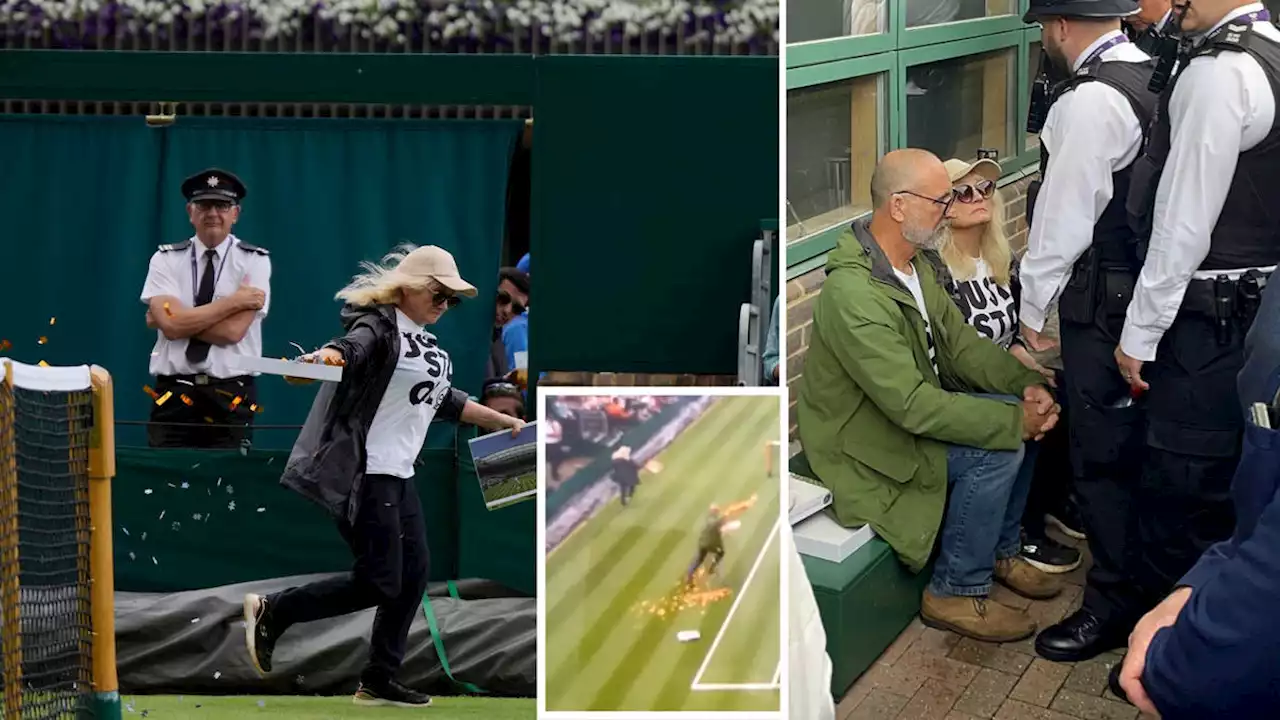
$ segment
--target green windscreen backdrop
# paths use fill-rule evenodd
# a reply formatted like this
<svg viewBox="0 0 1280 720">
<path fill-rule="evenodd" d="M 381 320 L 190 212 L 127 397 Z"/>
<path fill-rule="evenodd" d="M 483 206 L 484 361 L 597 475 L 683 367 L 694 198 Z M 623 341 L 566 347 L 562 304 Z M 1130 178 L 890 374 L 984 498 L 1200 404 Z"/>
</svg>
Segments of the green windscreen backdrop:
<svg viewBox="0 0 1280 720">
<path fill-rule="evenodd" d="M 637 57 L 551 56 L 538 58 L 534 132 L 532 256 L 537 269 L 537 318 L 531 341 L 530 360 L 537 370 L 736 374 L 740 304 L 749 302 L 752 242 L 760 236 L 761 221 L 778 217 L 779 144 L 778 57 Z"/>
<path fill-rule="evenodd" d="M 6 309 L 0 334 L 14 345 L 7 355 L 26 362 L 103 365 L 115 376 L 118 420 L 146 420 L 151 400 L 142 391 L 155 332 L 146 329 L 140 295 L 150 255 L 160 243 L 180 242 L 193 234 L 179 189 L 182 179 L 211 165 L 237 173 L 249 190 L 235 234 L 272 252 L 271 311 L 264 324 L 264 355 L 293 356 L 292 341 L 311 350 L 341 331 L 334 293 L 357 272 L 360 260 L 375 260 L 400 242 L 440 245 L 454 254 L 463 276 L 478 287 L 479 299 L 452 309 L 433 330 L 454 360 L 456 386 L 477 393 L 487 353 L 502 236 L 509 161 L 523 122 L 484 120 L 181 119 L 169 129 L 148 129 L 139 118 L 41 116 L 0 118 L 0 146 L 5 148 L 8 172 L 0 177 L 0 212 L 11 219 L 0 252 L 0 300 Z M 260 378 L 261 424 L 300 425 L 315 389 L 290 387 L 277 377 Z M 290 448 L 295 431 L 259 431 L 254 442 L 261 448 Z M 140 428 L 120 427 L 121 445 L 144 444 Z"/>
</svg>

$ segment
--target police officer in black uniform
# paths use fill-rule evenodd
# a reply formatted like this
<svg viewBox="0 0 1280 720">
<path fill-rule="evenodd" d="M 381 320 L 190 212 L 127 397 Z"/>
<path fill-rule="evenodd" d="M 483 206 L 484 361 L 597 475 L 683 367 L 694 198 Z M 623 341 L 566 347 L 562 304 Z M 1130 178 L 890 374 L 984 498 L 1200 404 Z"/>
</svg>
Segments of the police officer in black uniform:
<svg viewBox="0 0 1280 720">
<path fill-rule="evenodd" d="M 1172 12 L 1171 0 L 1139 0 L 1140 12 L 1124 20 L 1124 29 L 1129 38 L 1143 51 L 1154 56 L 1158 51 L 1161 43 L 1166 36 L 1167 24 Z"/>
<path fill-rule="evenodd" d="M 1161 82 L 1176 65 L 1177 72 L 1163 91 L 1145 155 L 1135 170 L 1128 203 L 1136 231 L 1149 234 L 1149 247 L 1115 356 L 1122 375 L 1144 396 L 1147 409 L 1146 457 L 1139 490 L 1137 581 L 1153 605 L 1169 592 L 1211 544 L 1229 537 L 1235 527 L 1229 489 L 1240 454 L 1244 422 L 1235 382 L 1242 365 L 1244 337 L 1257 311 L 1262 289 L 1280 259 L 1280 133 L 1275 106 L 1280 95 L 1280 34 L 1263 5 L 1235 0 L 1177 0 L 1171 25 L 1173 35 L 1184 35 L 1181 56 L 1163 56 L 1155 77 Z"/>
<path fill-rule="evenodd" d="M 262 356 L 262 323 L 269 309 L 271 265 L 268 251 L 245 242 L 232 233 L 247 191 L 243 182 L 232 173 L 212 167 L 189 177 L 180 186 L 195 234 L 185 241 L 160 246 L 151 258 L 141 300 L 147 307 L 147 325 L 158 332 L 148 368 L 155 378 L 154 399 L 148 433 L 151 447 L 246 448 L 250 445 L 257 398 L 255 378 L 244 370 L 238 358 Z"/>
<path fill-rule="evenodd" d="M 1035 643 L 1038 653 L 1054 661 L 1079 661 L 1124 644 L 1132 625 L 1147 608 L 1131 590 L 1128 557 L 1133 502 L 1131 496 L 1132 478 L 1140 471 L 1142 409 L 1131 399 L 1129 388 L 1111 360 L 1142 259 L 1125 208 L 1132 167 L 1140 156 L 1157 98 L 1147 87 L 1155 64 L 1122 33 L 1119 20 L 1138 11 L 1136 0 L 1033 0 L 1025 20 L 1042 24 L 1042 45 L 1050 61 L 1045 71 L 1067 78 L 1056 83 L 1041 77 L 1027 129 L 1040 133 L 1042 185 L 1035 190 L 1027 252 L 1021 263 L 1023 336 L 1034 350 L 1049 346 L 1040 337 L 1050 304 L 1058 303 L 1062 352 L 1076 493 L 1093 558 L 1080 611 L 1042 632 Z"/>
</svg>

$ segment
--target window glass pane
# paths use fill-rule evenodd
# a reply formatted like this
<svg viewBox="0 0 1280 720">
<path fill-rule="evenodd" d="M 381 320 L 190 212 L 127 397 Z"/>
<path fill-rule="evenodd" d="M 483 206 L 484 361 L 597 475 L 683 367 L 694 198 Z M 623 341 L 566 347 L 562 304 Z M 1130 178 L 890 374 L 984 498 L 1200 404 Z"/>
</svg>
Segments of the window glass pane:
<svg viewBox="0 0 1280 720">
<path fill-rule="evenodd" d="M 792 43 L 852 36 L 868 35 L 886 32 L 887 28 L 886 0 L 788 0 L 786 5 L 787 19 L 787 42 Z"/>
<path fill-rule="evenodd" d="M 1007 48 L 992 52 L 908 67 L 906 75 L 906 142 L 908 146 L 930 150 L 944 160 L 953 157 L 966 159 L 975 157 L 979 148 L 995 149 L 1002 158 L 1016 154 L 1017 150 L 1009 145 L 1014 136 L 1012 120 L 1016 106 L 1012 90 L 1016 85 L 1016 48 Z"/>
<path fill-rule="evenodd" d="M 1030 97 L 1031 88 L 1040 72 L 1041 50 L 1041 44 L 1038 40 L 1028 44 L 1029 61 L 1028 64 L 1028 76 L 1027 80 L 1028 88 L 1028 97 Z M 1039 148 L 1039 142 L 1038 135 L 1027 133 L 1027 146 L 1028 150 L 1034 150 Z M 1026 117 L 1022 117 L 1019 121 L 1020 126 L 1025 130 Z"/>
<path fill-rule="evenodd" d="M 905 26 L 909 28 L 1012 14 L 1015 9 L 1014 0 L 905 0 Z"/>
<path fill-rule="evenodd" d="M 873 75 L 789 91 L 787 102 L 787 238 L 789 242 L 849 220 L 870 209 L 869 189 L 870 175 L 881 153 L 884 119 L 884 75 Z"/>
</svg>

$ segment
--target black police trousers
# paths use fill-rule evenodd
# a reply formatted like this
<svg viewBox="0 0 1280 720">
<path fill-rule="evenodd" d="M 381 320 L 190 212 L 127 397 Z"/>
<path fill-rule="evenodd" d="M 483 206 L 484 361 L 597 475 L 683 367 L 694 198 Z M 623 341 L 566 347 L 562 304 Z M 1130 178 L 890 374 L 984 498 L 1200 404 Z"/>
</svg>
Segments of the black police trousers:
<svg viewBox="0 0 1280 720">
<path fill-rule="evenodd" d="M 1229 489 L 1241 454 L 1244 425 L 1236 381 L 1244 360 L 1243 345 L 1246 328 L 1233 321 L 1230 336 L 1220 345 L 1212 318 L 1183 310 L 1163 337 L 1154 362 L 1145 364 L 1141 375 L 1151 385 L 1147 397 L 1147 450 L 1140 490 L 1141 497 L 1137 525 L 1139 555 L 1136 564 L 1138 582 L 1152 593 L 1147 602 L 1160 602 L 1210 545 L 1230 537 L 1236 523 Z"/>
<path fill-rule="evenodd" d="M 1061 352 L 1070 412 L 1067 418 L 1075 483 L 1075 493 L 1093 561 L 1087 573 L 1082 606 L 1104 621 L 1122 624 L 1136 621 L 1144 611 L 1144 593 L 1135 588 L 1131 559 L 1137 511 L 1136 491 L 1143 466 L 1143 408 L 1137 403 L 1124 407 L 1113 407 L 1129 395 L 1128 385 L 1121 377 L 1113 355 L 1124 321 L 1123 315 L 1099 309 L 1095 323 L 1060 322 Z"/>
<path fill-rule="evenodd" d="M 361 675 L 362 682 L 379 682 L 394 677 L 406 654 L 408 634 L 427 587 L 429 571 L 429 557 L 424 520 L 414 480 L 384 475 L 365 476 L 357 517 L 353 526 L 341 521 L 338 529 L 356 557 L 353 569 L 346 575 L 289 589 L 268 598 L 273 624 L 279 633 L 292 624 L 314 621 L 377 607 L 372 631 L 369 661 Z"/>
</svg>

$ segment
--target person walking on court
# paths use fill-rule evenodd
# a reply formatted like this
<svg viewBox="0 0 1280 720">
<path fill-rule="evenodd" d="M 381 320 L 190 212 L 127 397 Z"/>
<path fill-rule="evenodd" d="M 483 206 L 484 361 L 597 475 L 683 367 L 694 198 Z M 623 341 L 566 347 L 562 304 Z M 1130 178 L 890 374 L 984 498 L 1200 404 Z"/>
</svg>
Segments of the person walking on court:
<svg viewBox="0 0 1280 720">
<path fill-rule="evenodd" d="M 244 599 L 246 643 L 252 665 L 263 675 L 272 671 L 275 645 L 290 626 L 376 607 L 369 658 L 354 699 L 356 705 L 428 706 L 432 699 L 394 680 L 405 654 L 409 630 L 428 582 L 429 556 L 421 507 L 414 480 L 414 465 L 433 419 L 460 421 L 494 430 L 508 427 L 517 435 L 525 423 L 470 400 L 466 393 L 452 386 L 452 361 L 433 335 L 424 331 L 464 297 L 474 297 L 477 290 L 460 276 L 453 257 L 442 248 L 402 246 L 378 264 L 363 263 L 364 272 L 336 295 L 346 303 L 341 313 L 346 334 L 302 360 L 344 365 L 342 382 L 325 384 L 319 391 L 282 476 L 281 483 L 329 511 L 356 559 L 351 573 L 267 596 L 248 594 Z"/>
<path fill-rule="evenodd" d="M 239 217 L 247 187 L 234 174 L 214 168 L 189 176 L 181 185 L 189 221 L 195 229 L 195 235 L 180 243 L 161 245 L 151 258 L 140 300 L 147 305 L 146 324 L 158 334 L 148 367 L 156 379 L 148 435 L 151 447 L 246 448 L 251 443 L 256 397 L 255 377 L 236 369 L 236 357 L 261 357 L 262 323 L 269 311 L 271 267 L 268 251 L 242 241 L 231 232 Z"/>
<path fill-rule="evenodd" d="M 636 488 L 640 484 L 639 473 L 640 466 L 633 460 L 631 447 L 623 446 L 612 454 L 612 479 L 619 488 L 621 504 L 625 507 L 629 504 Z"/>
</svg>

